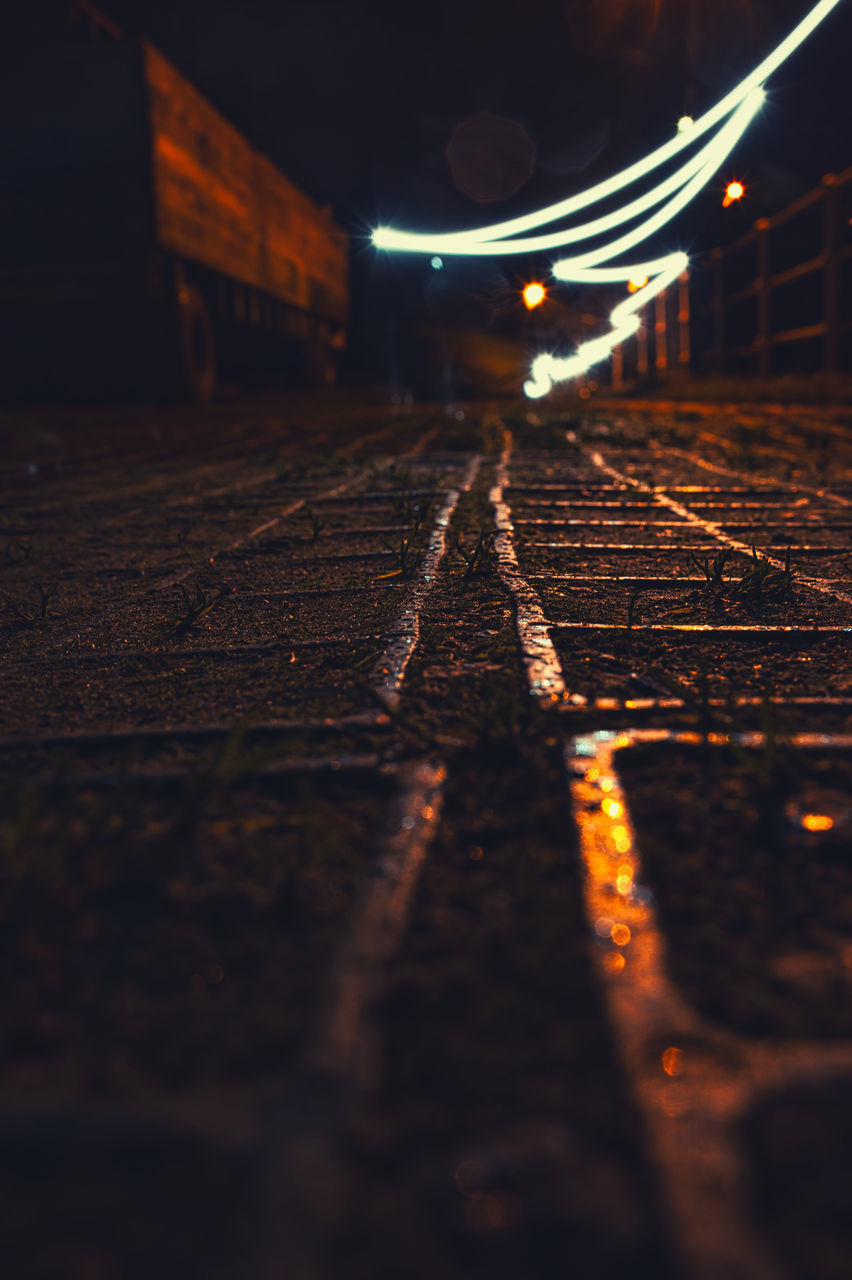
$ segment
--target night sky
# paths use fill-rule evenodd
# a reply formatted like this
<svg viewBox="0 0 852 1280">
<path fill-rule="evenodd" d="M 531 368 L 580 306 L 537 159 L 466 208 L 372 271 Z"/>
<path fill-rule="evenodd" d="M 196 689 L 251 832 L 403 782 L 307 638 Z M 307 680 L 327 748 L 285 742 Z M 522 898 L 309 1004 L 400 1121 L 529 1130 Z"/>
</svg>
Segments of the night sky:
<svg viewBox="0 0 852 1280">
<path fill-rule="evenodd" d="M 241 130 L 313 196 L 330 201 L 352 236 L 353 281 L 359 293 L 372 292 L 374 306 L 392 289 L 418 278 L 410 305 L 416 308 L 425 291 L 423 260 L 379 260 L 366 235 L 377 223 L 446 230 L 504 218 L 565 196 L 629 163 L 670 136 L 679 115 L 706 110 L 762 58 L 810 9 L 810 0 L 506 0 L 439 0 L 418 7 L 374 0 L 354 4 L 333 0 L 182 0 L 104 0 L 100 7 L 127 31 L 150 38 Z M 758 217 L 782 207 L 829 172 L 852 165 L 852 93 L 848 82 L 852 0 L 848 0 L 772 80 L 768 103 L 718 182 L 736 175 L 747 183 L 748 199 L 725 212 L 715 191 L 706 191 L 653 248 L 700 250 L 732 238 Z M 529 266 L 507 261 L 453 266 L 471 297 L 499 297 Z"/>
<path fill-rule="evenodd" d="M 419 7 L 381 2 L 347 4 L 325 0 L 177 0 L 161 5 L 140 0 L 107 0 L 101 7 L 127 30 L 150 37 L 258 145 L 316 196 L 332 198 L 348 221 L 398 218 L 414 225 L 472 224 L 483 218 L 483 206 L 457 190 L 445 153 L 456 126 L 481 111 L 521 124 L 535 152 L 532 171 L 507 204 L 496 173 L 486 216 L 500 216 L 561 195 L 618 167 L 663 140 L 682 111 L 700 112 L 727 90 L 807 12 L 810 0 L 526 0 L 511 4 L 480 0 L 440 0 Z M 852 97 L 848 80 L 852 6 L 846 4 L 773 79 L 769 108 L 739 153 L 752 182 L 753 214 L 786 201 L 828 171 L 852 164 Z M 506 163 L 505 195 L 513 191 L 513 134 L 494 127 L 495 169 Z"/>
</svg>

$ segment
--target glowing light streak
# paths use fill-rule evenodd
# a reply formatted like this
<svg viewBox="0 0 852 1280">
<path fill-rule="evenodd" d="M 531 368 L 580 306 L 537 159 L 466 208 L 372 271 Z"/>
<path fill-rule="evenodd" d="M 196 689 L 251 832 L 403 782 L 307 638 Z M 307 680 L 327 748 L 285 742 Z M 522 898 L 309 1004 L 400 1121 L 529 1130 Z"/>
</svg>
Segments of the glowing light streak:
<svg viewBox="0 0 852 1280">
<path fill-rule="evenodd" d="M 619 256 L 643 241 L 673 218 L 706 184 L 717 166 L 719 154 L 734 145 L 763 101 L 762 91 L 755 91 L 748 96 L 721 131 L 704 165 L 680 191 L 649 219 L 621 237 L 586 254 L 558 261 L 552 266 L 553 274 L 559 279 L 585 283 L 605 275 L 612 279 L 629 280 L 646 275 L 650 281 L 617 306 L 610 315 L 612 328 L 608 333 L 581 344 L 572 356 L 560 359 L 551 355 L 539 356 L 532 364 L 531 377 L 523 386 L 528 398 L 540 398 L 548 393 L 555 383 L 580 376 L 609 356 L 614 349 L 634 334 L 640 326 L 638 312 L 654 297 L 665 290 L 687 267 L 688 259 L 685 253 L 674 253 L 649 264 L 601 268 L 597 265 L 603 260 Z"/>
<path fill-rule="evenodd" d="M 712 177 L 721 162 L 739 139 L 763 101 L 762 92 L 754 92 L 740 107 L 718 136 L 703 165 L 686 184 L 660 209 L 647 220 L 615 240 L 583 255 L 557 261 L 553 266 L 553 274 L 561 280 L 577 280 L 575 272 L 621 255 L 633 248 L 662 228 L 698 194 Z"/>
<path fill-rule="evenodd" d="M 555 382 L 578 376 L 603 359 L 641 327 L 637 312 L 687 268 L 686 254 L 675 253 L 647 263 L 616 267 L 600 265 L 629 251 L 667 224 L 704 187 L 735 146 L 765 98 L 763 83 L 787 60 L 841 1 L 821 0 L 791 33 L 730 93 L 696 121 L 685 115 L 678 122 L 676 136 L 641 160 L 591 188 L 538 211 L 475 230 L 434 235 L 405 232 L 382 226 L 373 232 L 376 247 L 430 253 L 488 255 L 535 252 L 571 244 L 614 229 L 658 205 L 656 212 L 631 230 L 597 249 L 555 262 L 552 273 L 559 279 L 585 283 L 628 282 L 632 295 L 611 312 L 611 332 L 581 344 L 570 358 L 541 354 L 534 362 L 524 392 L 535 399 L 546 394 Z M 510 240 L 513 234 L 527 232 L 600 201 L 649 174 L 715 126 L 727 120 L 714 137 L 681 168 L 648 191 L 614 211 L 581 225 L 542 235 Z M 728 184 L 725 207 L 745 195 L 742 183 Z M 544 291 L 531 303 L 524 290 L 524 300 L 529 308 L 543 301 Z"/>
<path fill-rule="evenodd" d="M 446 255 L 489 256 L 538 252 L 566 246 L 616 228 L 645 212 L 679 190 L 698 173 L 710 176 L 724 163 L 765 98 L 763 90 L 754 91 L 724 129 L 682 167 L 652 189 L 620 208 L 591 221 L 557 231 L 523 238 L 460 244 L 453 240 L 441 249 Z M 405 233 L 389 233 L 395 240 L 384 247 L 405 249 Z M 703 177 L 700 186 L 704 185 L 708 179 Z"/>
<path fill-rule="evenodd" d="M 618 305 L 612 312 L 610 318 L 613 328 L 609 333 L 581 344 L 571 357 L 561 358 L 548 354 L 539 355 L 532 363 L 531 377 L 524 385 L 525 394 L 530 398 L 540 398 L 549 393 L 555 383 L 583 375 L 593 365 L 606 359 L 614 349 L 637 331 L 641 325 L 637 313 L 649 300 L 665 290 L 686 268 L 688 261 L 686 253 L 671 254 L 666 266 L 653 281 Z M 642 270 L 635 267 L 617 268 L 622 279 Z"/>
<path fill-rule="evenodd" d="M 470 252 L 470 246 L 487 241 L 501 240 L 508 236 L 528 231 L 568 215 L 606 198 L 651 173 L 726 118 L 756 89 L 760 89 L 769 78 L 800 46 L 838 5 L 842 0 L 819 0 L 819 2 L 788 36 L 738 85 L 712 108 L 686 129 L 639 161 L 593 187 L 538 211 L 474 230 L 440 234 L 403 232 L 389 227 L 379 227 L 373 233 L 373 243 L 380 248 L 434 253 Z"/>
</svg>

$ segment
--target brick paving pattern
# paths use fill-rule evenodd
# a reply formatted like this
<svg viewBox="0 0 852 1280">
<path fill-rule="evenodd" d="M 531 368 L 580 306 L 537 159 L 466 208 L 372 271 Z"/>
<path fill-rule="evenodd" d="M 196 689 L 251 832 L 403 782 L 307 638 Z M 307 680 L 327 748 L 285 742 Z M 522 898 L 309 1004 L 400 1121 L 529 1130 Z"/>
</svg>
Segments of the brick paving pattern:
<svg viewBox="0 0 852 1280">
<path fill-rule="evenodd" d="M 8 419 L 0 526 L 3 681 L 0 768 L 7 1051 L 0 1074 L 3 1198 L 13 1211 L 6 1255 L 20 1277 L 315 1277 L 642 1276 L 814 1280 L 848 1275 L 852 1050 L 852 883 L 848 870 L 852 781 L 852 430 L 844 410 L 530 410 L 524 406 L 396 411 L 331 397 L 220 407 L 210 413 Z"/>
</svg>

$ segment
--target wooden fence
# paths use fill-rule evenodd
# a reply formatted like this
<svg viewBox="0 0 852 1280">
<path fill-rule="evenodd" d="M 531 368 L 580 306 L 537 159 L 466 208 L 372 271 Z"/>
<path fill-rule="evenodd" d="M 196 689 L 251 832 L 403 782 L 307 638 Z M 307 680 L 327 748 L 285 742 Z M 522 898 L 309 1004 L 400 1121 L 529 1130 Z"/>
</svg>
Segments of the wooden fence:
<svg viewBox="0 0 852 1280">
<path fill-rule="evenodd" d="M 732 245 L 714 250 L 705 266 L 699 263 L 691 278 L 688 273 L 644 310 L 640 332 L 613 354 L 611 385 L 615 388 L 668 378 L 677 373 L 769 376 L 789 372 L 852 372 L 852 167 L 840 175 L 828 174 L 820 185 L 771 218 L 762 218 Z"/>
</svg>

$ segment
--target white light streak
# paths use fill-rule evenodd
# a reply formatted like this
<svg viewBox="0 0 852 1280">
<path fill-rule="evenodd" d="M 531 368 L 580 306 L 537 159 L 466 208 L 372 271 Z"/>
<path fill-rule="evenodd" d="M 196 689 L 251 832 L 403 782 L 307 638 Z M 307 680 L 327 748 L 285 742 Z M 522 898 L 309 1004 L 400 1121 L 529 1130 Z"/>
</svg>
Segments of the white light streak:
<svg viewBox="0 0 852 1280">
<path fill-rule="evenodd" d="M 763 90 L 754 90 L 725 127 L 684 165 L 667 179 L 629 203 L 607 214 L 585 223 L 558 231 L 520 239 L 459 243 L 453 240 L 441 250 L 445 255 L 489 256 L 540 252 L 569 245 L 613 229 L 653 207 L 681 188 L 698 173 L 706 173 L 698 185 L 699 190 L 727 158 L 765 98 Z M 405 233 L 387 233 L 395 239 L 383 247 L 405 249 L 408 241 Z M 674 216 L 676 209 L 668 216 Z"/>
<path fill-rule="evenodd" d="M 434 235 L 399 231 L 388 227 L 377 228 L 372 234 L 376 247 L 417 252 L 441 253 L 464 252 L 471 244 L 497 240 L 534 229 L 604 199 L 645 176 L 687 147 L 732 113 L 753 89 L 761 88 L 768 79 L 800 46 L 837 6 L 842 0 L 819 0 L 818 4 L 757 68 L 710 110 L 695 121 L 692 128 L 675 136 L 644 158 L 599 184 L 539 211 L 474 230 Z"/>
<path fill-rule="evenodd" d="M 576 271 L 616 257 L 630 250 L 659 230 L 689 203 L 708 182 L 741 136 L 763 101 L 762 92 L 755 92 L 749 96 L 717 136 L 712 146 L 705 149 L 708 155 L 704 164 L 670 201 L 644 222 L 615 240 L 583 255 L 557 261 L 552 268 L 554 276 L 563 280 L 577 280 Z"/>
<path fill-rule="evenodd" d="M 687 267 L 688 259 L 685 253 L 675 253 L 665 260 L 666 265 L 650 283 L 618 305 L 611 313 L 610 318 L 613 328 L 609 333 L 581 344 L 571 356 L 562 358 L 543 353 L 532 362 L 531 377 L 524 385 L 525 394 L 532 399 L 541 398 L 550 391 L 555 383 L 582 375 L 595 364 L 607 359 L 613 349 L 635 333 L 640 327 L 638 312 L 654 297 L 665 290 Z M 623 273 L 642 275 L 647 264 L 617 269 Z"/>
<path fill-rule="evenodd" d="M 646 283 L 612 311 L 610 332 L 580 345 L 570 358 L 542 354 L 533 362 L 530 380 L 524 385 L 526 394 L 534 399 L 547 394 L 555 382 L 579 375 L 608 356 L 614 348 L 639 329 L 638 312 L 686 269 L 688 261 L 684 253 L 673 253 L 649 262 L 622 266 L 604 265 L 626 253 L 660 230 L 696 196 L 731 153 L 766 97 L 763 85 L 841 2 L 837 0 L 819 0 L 809 14 L 738 86 L 699 119 L 682 116 L 675 136 L 649 155 L 597 185 L 538 211 L 475 230 L 440 234 L 419 234 L 381 226 L 372 233 L 375 246 L 399 251 L 487 256 L 536 252 L 570 245 L 616 229 L 659 205 L 656 212 L 630 230 L 594 250 L 557 261 L 551 270 L 558 279 L 582 283 L 613 283 L 646 279 Z M 711 140 L 670 176 L 616 210 L 585 223 L 540 235 L 511 238 L 590 206 L 639 181 L 717 126 L 721 126 Z"/>
</svg>

